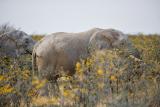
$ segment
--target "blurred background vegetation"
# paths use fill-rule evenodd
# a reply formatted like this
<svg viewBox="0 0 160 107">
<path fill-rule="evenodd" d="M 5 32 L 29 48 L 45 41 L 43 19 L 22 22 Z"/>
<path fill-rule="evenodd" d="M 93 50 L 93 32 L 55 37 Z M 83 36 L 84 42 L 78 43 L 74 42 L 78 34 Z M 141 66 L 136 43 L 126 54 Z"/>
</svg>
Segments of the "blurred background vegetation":
<svg viewBox="0 0 160 107">
<path fill-rule="evenodd" d="M 72 107 L 148 107 L 160 107 L 160 35 L 150 35 L 138 34 L 136 35 L 129 35 L 129 39 L 140 53 L 140 58 L 136 58 L 124 49 L 112 49 L 101 52 L 92 53 L 90 57 L 84 60 L 84 59 L 77 63 L 75 67 L 76 73 L 73 77 L 65 76 L 62 77 L 58 80 L 59 88 L 54 89 L 49 86 L 50 83 L 45 80 L 39 79 L 36 76 L 32 75 L 31 64 L 31 55 L 24 55 L 17 58 L 4 57 L 0 56 L 0 106 L 4 107 L 13 106 L 17 107 L 19 106 L 23 107 L 28 106 L 51 106 L 55 107 L 59 106 Z M 46 86 L 48 87 L 48 91 L 57 94 L 46 96 L 40 95 L 41 90 Z M 42 35 L 32 35 L 32 38 L 37 41 L 44 37 Z"/>
</svg>

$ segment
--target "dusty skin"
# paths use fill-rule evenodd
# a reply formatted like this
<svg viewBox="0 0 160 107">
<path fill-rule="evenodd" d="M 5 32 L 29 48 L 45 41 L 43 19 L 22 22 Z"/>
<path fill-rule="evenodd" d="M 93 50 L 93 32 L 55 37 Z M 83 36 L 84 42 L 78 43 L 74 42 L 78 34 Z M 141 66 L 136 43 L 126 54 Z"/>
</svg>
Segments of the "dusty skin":
<svg viewBox="0 0 160 107">
<path fill-rule="evenodd" d="M 82 59 L 87 58 L 90 54 L 91 51 L 107 49 L 108 48 L 118 47 L 119 45 L 123 43 L 127 43 L 127 35 L 126 35 L 119 31 L 114 29 L 106 29 L 94 28 L 87 31 L 78 33 L 70 33 L 60 32 L 54 33 L 45 37 L 39 42 L 36 44 L 33 50 L 33 54 L 32 58 L 33 68 L 34 71 L 38 71 L 38 73 L 49 80 L 52 80 L 57 79 L 57 75 L 60 76 L 61 74 L 55 70 L 62 68 L 65 72 L 66 71 L 67 76 L 68 74 L 70 75 L 74 74 L 75 70 L 74 67 L 77 61 L 79 61 L 81 57 Z"/>
</svg>

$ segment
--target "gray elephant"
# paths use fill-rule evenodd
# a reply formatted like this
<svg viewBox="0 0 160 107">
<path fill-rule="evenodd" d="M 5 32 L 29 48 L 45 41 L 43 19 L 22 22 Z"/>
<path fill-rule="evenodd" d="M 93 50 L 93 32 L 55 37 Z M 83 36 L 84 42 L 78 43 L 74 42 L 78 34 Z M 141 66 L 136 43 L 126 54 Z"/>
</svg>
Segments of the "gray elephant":
<svg viewBox="0 0 160 107">
<path fill-rule="evenodd" d="M 6 25 L 2 25 L 0 28 L 0 56 L 18 57 L 19 55 L 26 54 L 32 54 L 32 49 L 35 43 L 35 42 L 32 38 L 32 37 L 28 35 L 24 32 L 19 30 L 17 30 L 10 26 Z"/>
<path fill-rule="evenodd" d="M 64 68 L 63 69 L 67 75 L 73 75 L 75 72 L 75 66 L 76 62 L 80 60 L 81 58 L 83 59 L 88 57 L 92 51 L 99 50 L 107 49 L 109 48 L 118 47 L 121 45 L 127 45 L 129 44 L 128 40 L 128 36 L 117 30 L 113 29 L 106 29 L 94 28 L 92 29 L 84 32 L 76 33 L 68 33 L 62 32 L 54 33 L 45 37 L 35 45 L 33 50 L 32 57 L 32 65 L 34 73 L 42 74 L 41 75 L 41 77 L 50 80 L 56 80 L 61 74 L 57 71 L 62 68 Z"/>
</svg>

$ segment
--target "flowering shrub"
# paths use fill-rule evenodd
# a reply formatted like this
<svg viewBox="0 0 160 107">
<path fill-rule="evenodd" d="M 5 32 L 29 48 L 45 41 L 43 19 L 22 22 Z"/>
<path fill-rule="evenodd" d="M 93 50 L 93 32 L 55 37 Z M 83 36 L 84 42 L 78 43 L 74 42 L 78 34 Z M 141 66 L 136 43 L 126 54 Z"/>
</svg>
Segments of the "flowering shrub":
<svg viewBox="0 0 160 107">
<path fill-rule="evenodd" d="M 58 79 L 58 87 L 52 87 L 50 82 L 39 78 L 32 74 L 31 65 L 31 55 L 25 55 L 18 58 L 0 57 L 0 106 L 64 106 L 68 106 L 103 107 L 109 106 L 110 107 L 145 107 L 150 106 L 159 107 L 160 103 L 160 93 L 160 56 L 159 52 L 160 42 L 160 36 L 142 36 L 130 36 L 130 40 L 134 43 L 134 47 L 140 52 L 140 57 L 137 57 L 130 53 L 125 47 L 123 48 L 110 49 L 103 51 L 98 51 L 94 52 L 86 59 L 82 59 L 76 63 L 75 68 L 76 73 L 72 77 L 67 75 L 62 77 Z M 49 93 L 46 97 L 42 93 L 46 86 Z M 39 41 L 40 37 L 34 37 Z"/>
</svg>

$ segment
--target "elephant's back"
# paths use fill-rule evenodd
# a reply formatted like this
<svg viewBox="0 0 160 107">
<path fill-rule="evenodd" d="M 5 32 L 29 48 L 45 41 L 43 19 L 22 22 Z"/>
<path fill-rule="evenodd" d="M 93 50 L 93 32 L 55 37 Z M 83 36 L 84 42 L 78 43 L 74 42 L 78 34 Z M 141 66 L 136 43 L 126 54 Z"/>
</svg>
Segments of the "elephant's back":
<svg viewBox="0 0 160 107">
<path fill-rule="evenodd" d="M 56 51 L 61 48 L 64 48 L 72 39 L 71 35 L 66 34 L 62 33 L 53 33 L 55 34 L 48 35 L 42 39 L 42 40 L 37 43 L 38 45 L 36 47 L 36 49 L 35 49 L 38 56 L 46 56 L 49 52 L 54 51 Z M 60 35 L 61 34 L 63 35 Z"/>
<path fill-rule="evenodd" d="M 72 51 L 77 51 L 82 50 L 86 48 L 87 48 L 89 40 L 93 33 L 98 31 L 101 29 L 92 29 L 84 32 L 76 33 L 59 32 L 53 33 L 43 38 L 42 41 L 40 41 L 39 45 L 37 50 L 39 54 L 45 53 L 49 52 L 53 50 L 54 51 L 65 51 L 70 53 Z"/>
</svg>

